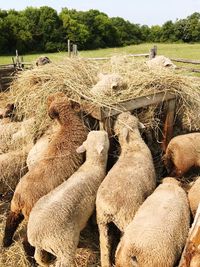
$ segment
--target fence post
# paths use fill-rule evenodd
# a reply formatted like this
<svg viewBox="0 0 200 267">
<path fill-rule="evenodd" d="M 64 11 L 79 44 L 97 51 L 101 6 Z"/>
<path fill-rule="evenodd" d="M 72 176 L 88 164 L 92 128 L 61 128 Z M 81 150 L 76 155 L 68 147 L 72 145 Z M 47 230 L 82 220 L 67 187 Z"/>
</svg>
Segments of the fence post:
<svg viewBox="0 0 200 267">
<path fill-rule="evenodd" d="M 71 57 L 71 43 L 69 39 L 68 40 L 68 56 Z"/>
<path fill-rule="evenodd" d="M 156 57 L 157 53 L 157 47 L 155 44 L 154 47 L 150 49 L 149 59 L 152 59 Z"/>
<path fill-rule="evenodd" d="M 75 56 L 79 55 L 78 54 L 78 49 L 76 44 L 75 43 L 74 48 Z"/>
<path fill-rule="evenodd" d="M 73 53 L 73 56 L 77 56 L 77 45 L 75 44 L 73 44 L 73 51 L 72 49 Z"/>
</svg>

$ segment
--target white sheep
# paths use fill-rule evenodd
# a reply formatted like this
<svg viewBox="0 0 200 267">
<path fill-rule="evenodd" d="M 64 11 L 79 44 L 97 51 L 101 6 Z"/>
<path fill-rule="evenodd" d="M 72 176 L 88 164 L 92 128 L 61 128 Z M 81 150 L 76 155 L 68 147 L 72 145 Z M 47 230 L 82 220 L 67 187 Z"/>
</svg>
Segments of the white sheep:
<svg viewBox="0 0 200 267">
<path fill-rule="evenodd" d="M 98 190 L 96 203 L 97 209 L 97 219 L 100 235 L 101 263 L 102 267 L 106 267 L 111 266 L 110 260 L 111 252 L 111 244 L 109 240 L 109 225 L 111 222 L 115 224 L 119 230 L 123 233 L 128 225 L 132 220 L 137 210 L 146 198 L 146 197 L 152 193 L 156 185 L 156 177 L 151 152 L 143 140 L 138 129 L 139 125 L 139 120 L 128 112 L 124 112 L 119 115 L 114 127 L 115 132 L 118 136 L 121 147 L 121 153 L 118 160 L 109 172 Z"/>
<path fill-rule="evenodd" d="M 48 97 L 48 111 L 49 115 L 52 119 L 56 119 L 60 127 L 49 144 L 46 153 L 48 156 L 42 159 L 24 176 L 20 180 L 15 190 L 11 203 L 11 209 L 7 217 L 3 243 L 4 247 L 10 246 L 12 242 L 12 238 L 19 224 L 24 218 L 28 220 L 30 212 L 37 201 L 64 181 L 68 179 L 79 167 L 83 161 L 83 155 L 76 153 L 76 150 L 86 138 L 87 132 L 86 128 L 74 109 L 74 103 L 64 96 L 60 96 L 55 94 Z"/>
<path fill-rule="evenodd" d="M 48 146 L 52 139 L 53 139 L 54 133 L 58 130 L 56 126 L 52 125 L 42 136 L 34 145 L 31 149 L 29 153 L 28 152 L 27 161 L 26 160 L 28 168 L 30 171 L 40 160 L 46 158 L 44 157 L 48 157 L 48 154 L 46 155 L 45 151 L 47 151 Z"/>
<path fill-rule="evenodd" d="M 196 179 L 194 183 L 190 189 L 188 193 L 188 197 L 191 211 L 193 215 L 193 217 L 194 217 L 198 208 L 198 206 L 200 202 L 200 176 L 199 176 L 197 177 L 196 178 Z"/>
<path fill-rule="evenodd" d="M 36 261 L 42 266 L 46 266 L 47 263 L 43 261 L 45 253 L 46 252 L 50 253 L 57 257 L 56 266 L 69 267 L 75 266 L 74 258 L 79 240 L 80 231 L 85 227 L 88 220 L 94 211 L 96 195 L 98 189 L 106 173 L 107 156 L 109 145 L 108 134 L 104 131 L 91 131 L 88 135 L 87 140 L 76 150 L 80 153 L 86 151 L 86 160 L 84 164 L 65 182 L 48 194 L 40 199 L 36 204 L 31 212 L 28 224 L 28 239 L 31 245 L 36 248 L 35 255 Z"/>
<path fill-rule="evenodd" d="M 26 161 L 27 155 L 30 149 L 30 146 L 28 146 L 23 149 L 13 151 L 3 154 L 0 155 L 0 187 L 2 192 L 4 192 L 8 190 L 15 190 L 15 188 L 20 179 L 27 171 Z"/>
<path fill-rule="evenodd" d="M 138 210 L 132 222 L 128 225 L 116 251 L 116 262 L 115 260 L 116 267 L 130 267 L 134 266 L 151 267 L 171 267 L 175 265 L 180 257 L 183 248 L 185 244 L 189 229 L 190 221 L 190 214 L 187 196 L 184 190 L 179 186 L 179 182 L 173 178 L 168 177 L 163 180 L 163 184 L 159 185 L 155 191 L 145 201 Z"/>
<path fill-rule="evenodd" d="M 29 118 L 31 119 L 26 119 L 21 122 L 13 122 L 1 123 L 0 126 L 0 154 L 6 153 L 12 150 L 19 149 L 28 144 L 31 142 L 31 130 L 34 125 L 35 121 L 34 118 Z"/>
<path fill-rule="evenodd" d="M 98 76 L 99 80 L 96 85 L 95 84 L 91 90 L 91 93 L 94 95 L 111 95 L 121 90 L 126 88 L 127 86 L 126 82 L 124 80 L 120 75 L 115 73 L 111 74 L 104 74 L 100 73 Z"/>
<path fill-rule="evenodd" d="M 167 147 L 165 155 L 163 156 L 163 160 L 166 167 L 170 176 L 182 177 L 180 176 L 182 176 L 193 167 L 200 167 L 200 133 L 191 133 L 187 134 L 181 135 L 172 138 Z"/>
<path fill-rule="evenodd" d="M 158 56 L 155 56 L 157 57 L 151 59 L 147 61 L 146 62 L 146 63 L 149 68 L 153 68 L 168 67 L 176 68 L 176 65 L 172 63 L 172 61 L 168 58 L 162 55 Z"/>
</svg>

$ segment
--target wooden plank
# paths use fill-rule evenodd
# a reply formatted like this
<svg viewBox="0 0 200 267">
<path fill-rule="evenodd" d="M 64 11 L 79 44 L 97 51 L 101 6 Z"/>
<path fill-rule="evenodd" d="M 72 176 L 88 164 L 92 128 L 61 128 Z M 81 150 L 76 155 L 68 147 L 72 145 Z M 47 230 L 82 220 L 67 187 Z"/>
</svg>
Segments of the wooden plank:
<svg viewBox="0 0 200 267">
<path fill-rule="evenodd" d="M 200 60 L 192 60 L 188 59 L 176 58 L 170 58 L 172 61 L 185 63 L 196 64 L 200 64 Z"/>
<path fill-rule="evenodd" d="M 136 98 L 125 102 L 123 102 L 111 108 L 102 108 L 102 119 L 121 113 L 123 111 L 129 111 L 140 108 L 155 104 L 157 104 L 167 100 L 174 99 L 175 99 L 175 94 L 171 92 L 163 92 L 163 91 L 151 95 L 139 97 Z"/>
<path fill-rule="evenodd" d="M 181 257 L 180 263 L 179 263 L 178 267 L 189 267 L 193 266 L 198 267 L 200 266 L 200 204 L 199 204 L 191 229 L 190 228 L 188 239 L 187 239 L 185 247 Z"/>
<path fill-rule="evenodd" d="M 184 67 L 176 67 L 176 69 L 179 69 L 188 71 L 198 73 L 200 73 L 200 69 L 196 69 Z"/>
<path fill-rule="evenodd" d="M 173 136 L 173 131 L 174 117 L 175 113 L 176 101 L 175 99 L 171 99 L 167 101 L 166 100 L 167 113 L 164 125 L 163 134 L 163 138 L 161 146 L 163 151 L 165 152 L 168 145 Z"/>
<path fill-rule="evenodd" d="M 149 57 L 149 53 L 145 53 L 141 54 L 129 54 L 125 56 L 129 57 Z M 91 60 L 98 60 L 96 61 L 101 60 L 109 60 L 112 58 L 110 57 L 100 57 L 96 58 L 86 58 L 84 59 Z"/>
</svg>

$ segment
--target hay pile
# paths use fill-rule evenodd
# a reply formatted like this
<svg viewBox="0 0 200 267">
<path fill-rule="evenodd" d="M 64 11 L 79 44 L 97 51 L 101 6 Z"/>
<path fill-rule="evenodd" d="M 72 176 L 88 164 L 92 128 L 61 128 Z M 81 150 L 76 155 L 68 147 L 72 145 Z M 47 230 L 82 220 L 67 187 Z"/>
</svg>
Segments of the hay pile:
<svg viewBox="0 0 200 267">
<path fill-rule="evenodd" d="M 192 77 L 183 76 L 167 69 L 149 69 L 145 63 L 140 61 L 139 62 L 132 59 L 124 61 L 124 64 L 114 64 L 112 59 L 104 64 L 79 58 L 74 59 L 67 59 L 64 63 L 58 64 L 48 64 L 44 66 L 23 72 L 19 76 L 12 85 L 9 95 L 9 100 L 18 103 L 18 113 L 26 117 L 36 116 L 36 122 L 35 130 L 41 130 L 47 126 L 50 121 L 47 115 L 46 108 L 46 99 L 49 94 L 54 92 L 61 91 L 65 93 L 68 97 L 81 103 L 86 101 L 97 106 L 102 106 L 112 108 L 115 104 L 119 104 L 120 110 L 120 103 L 140 96 L 144 96 L 155 93 L 159 91 L 173 91 L 179 98 L 177 110 L 183 122 L 184 127 L 189 130 L 200 130 L 200 118 L 200 79 Z M 105 73 L 119 73 L 124 78 L 128 85 L 127 89 L 125 89 L 113 95 L 104 97 L 100 96 L 95 96 L 90 93 L 90 90 L 97 81 L 97 74 L 101 72 Z M 156 116 L 154 113 L 156 107 L 150 107 L 145 110 L 140 117 L 142 122 L 151 124 L 149 126 L 153 128 L 157 126 Z"/>
</svg>

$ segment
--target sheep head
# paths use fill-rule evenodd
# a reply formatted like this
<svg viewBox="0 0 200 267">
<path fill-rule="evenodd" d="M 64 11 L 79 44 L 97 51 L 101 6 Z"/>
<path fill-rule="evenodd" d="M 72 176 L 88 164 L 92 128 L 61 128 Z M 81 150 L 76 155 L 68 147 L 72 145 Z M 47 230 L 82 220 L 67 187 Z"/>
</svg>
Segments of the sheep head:
<svg viewBox="0 0 200 267">
<path fill-rule="evenodd" d="M 162 182 L 164 184 L 169 183 L 170 184 L 174 184 L 180 186 L 181 184 L 181 182 L 172 177 L 167 177 L 163 179 Z"/>
<path fill-rule="evenodd" d="M 50 95 L 47 100 L 48 110 L 48 114 L 51 119 L 58 119 L 61 124 L 68 119 L 71 113 L 80 111 L 80 105 L 77 103 L 73 101 L 68 99 L 63 93 L 55 93 L 57 94 Z"/>
<path fill-rule="evenodd" d="M 82 153 L 86 151 L 92 150 L 96 150 L 98 154 L 98 155 L 102 155 L 106 153 L 107 153 L 109 146 L 109 142 L 108 135 L 106 131 L 90 131 L 88 135 L 86 141 L 85 140 L 81 146 L 76 149 L 77 153 Z"/>
<path fill-rule="evenodd" d="M 45 56 L 43 56 L 39 57 L 36 61 L 36 66 L 41 66 L 52 62 L 50 60 L 49 58 Z"/>
<path fill-rule="evenodd" d="M 145 126 L 140 122 L 139 122 L 138 118 L 133 115 L 129 112 L 122 112 L 122 113 L 118 115 L 114 128 L 116 135 L 121 135 L 123 139 L 123 140 L 128 141 L 129 131 L 140 128 L 145 128 Z"/>
<path fill-rule="evenodd" d="M 2 118 L 11 118 L 15 115 L 16 109 L 16 104 L 12 103 L 8 103 L 10 104 L 7 104 L 3 113 L 2 114 Z"/>
</svg>

